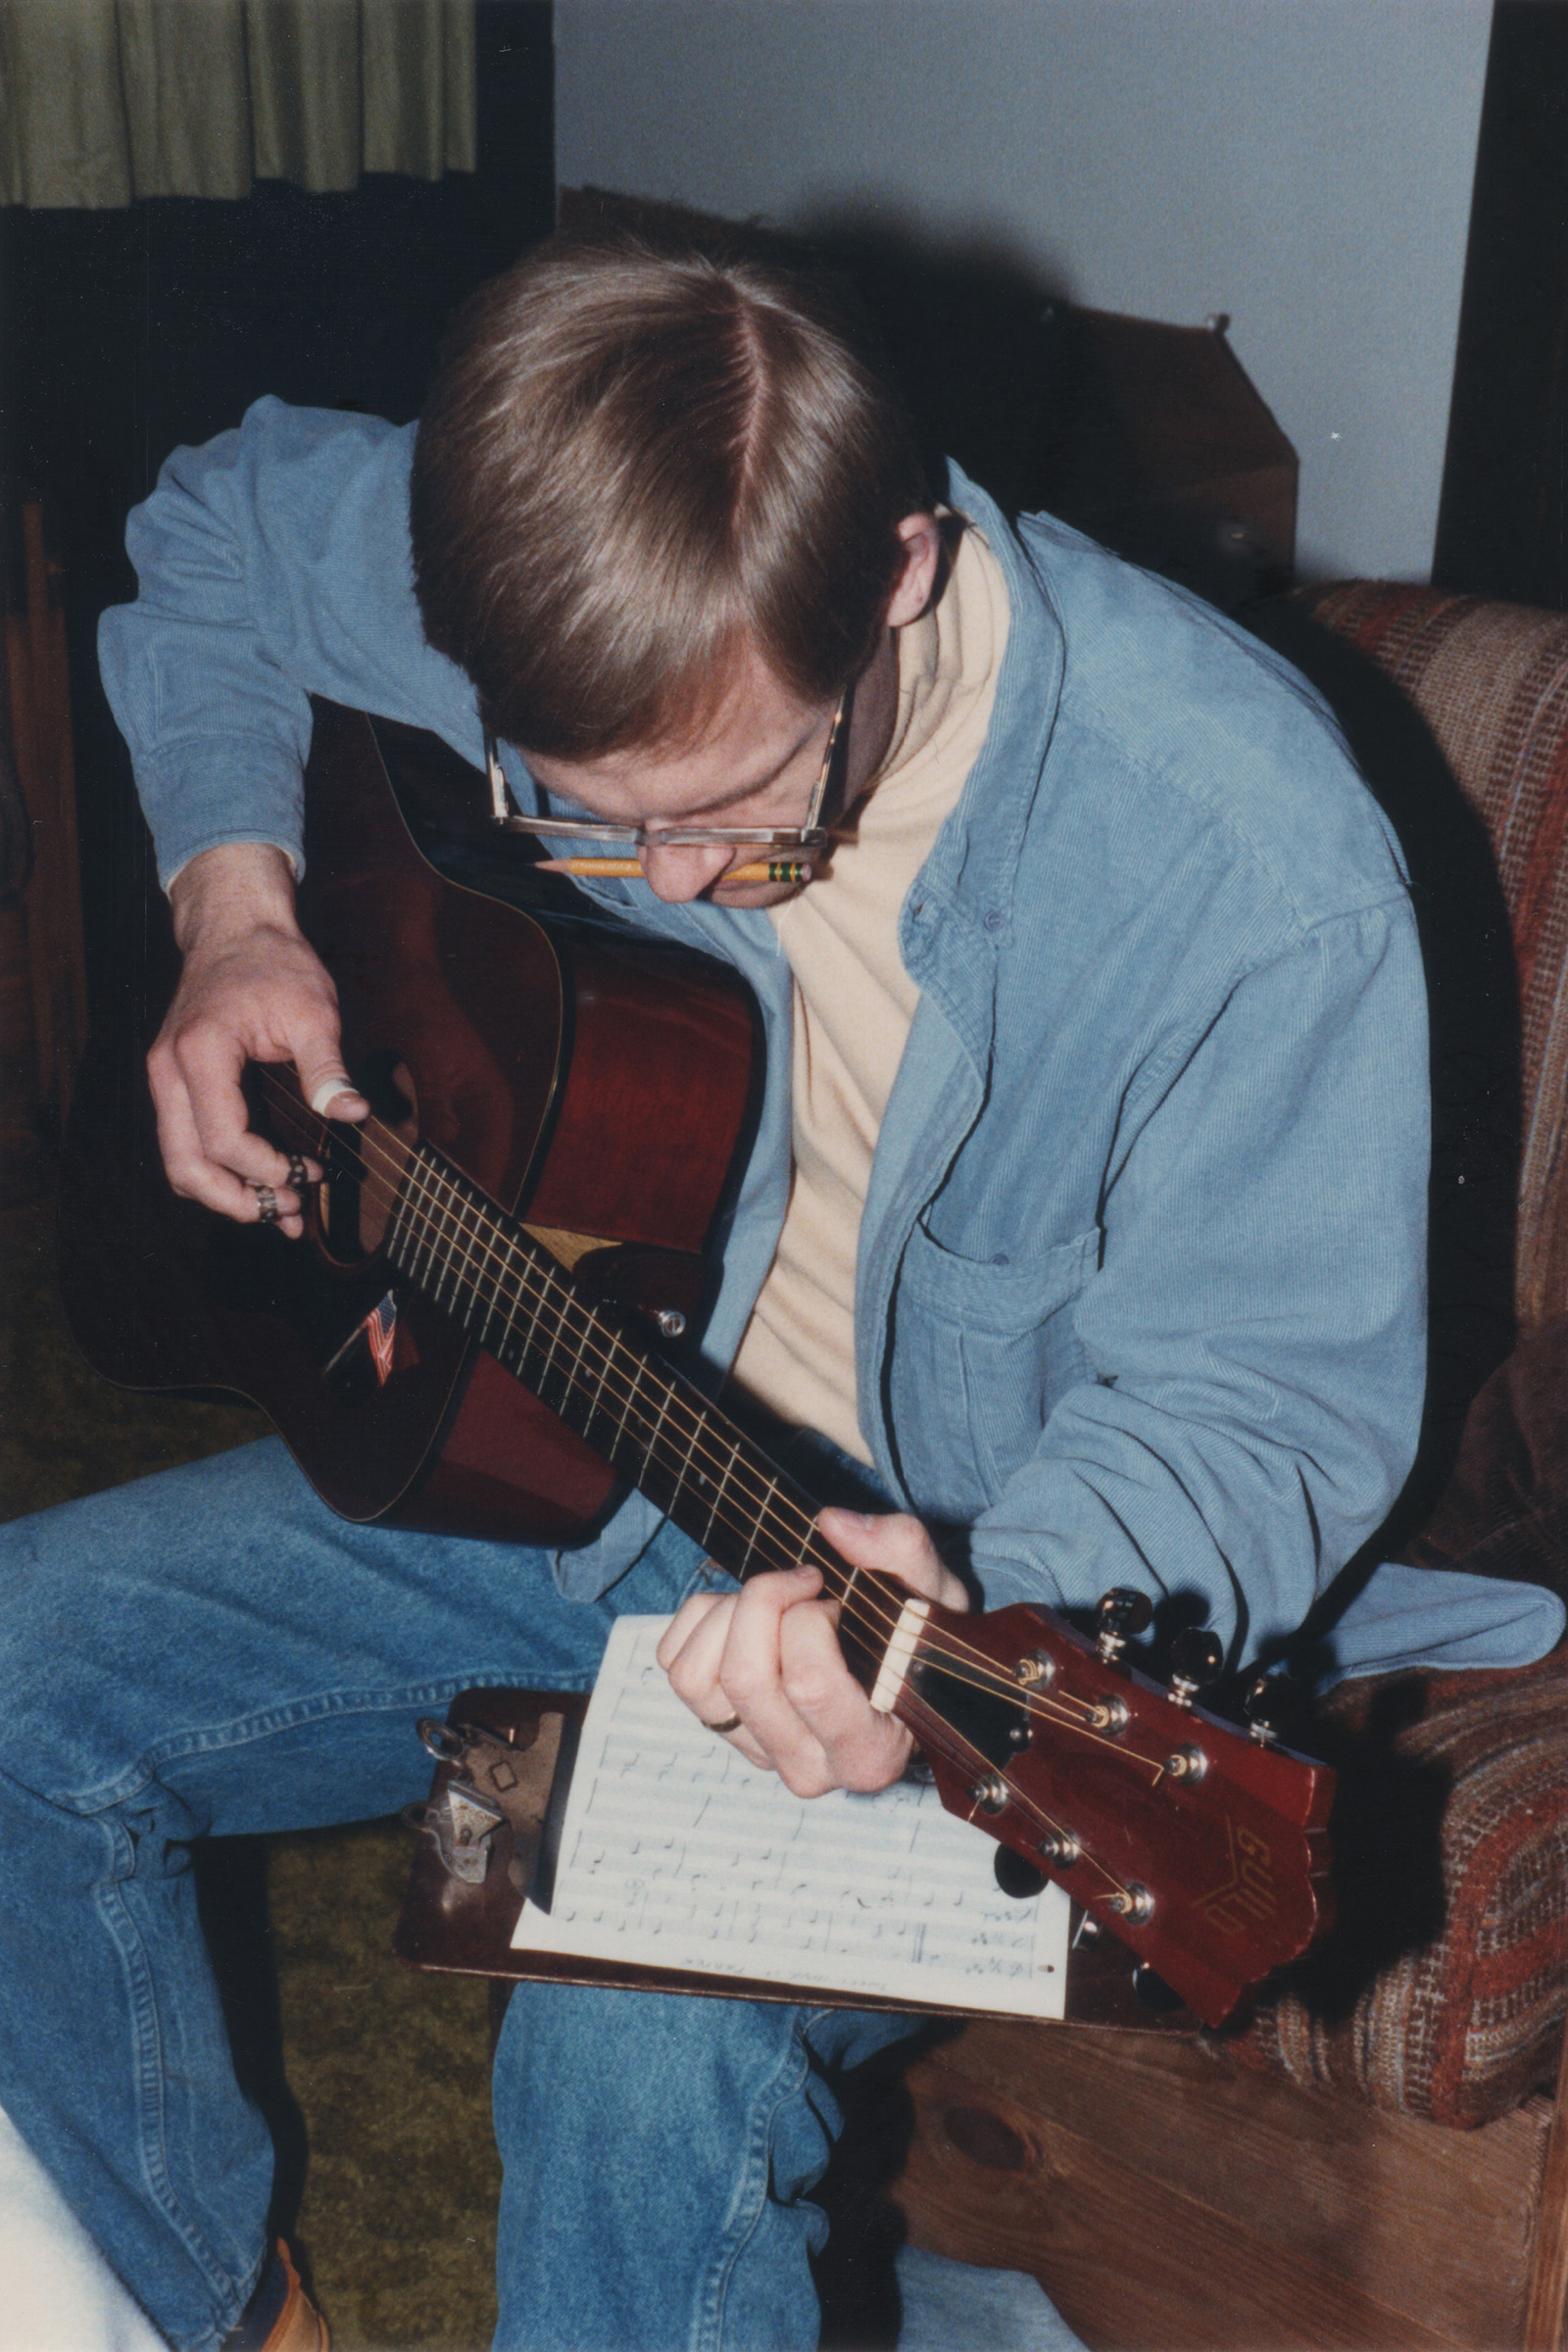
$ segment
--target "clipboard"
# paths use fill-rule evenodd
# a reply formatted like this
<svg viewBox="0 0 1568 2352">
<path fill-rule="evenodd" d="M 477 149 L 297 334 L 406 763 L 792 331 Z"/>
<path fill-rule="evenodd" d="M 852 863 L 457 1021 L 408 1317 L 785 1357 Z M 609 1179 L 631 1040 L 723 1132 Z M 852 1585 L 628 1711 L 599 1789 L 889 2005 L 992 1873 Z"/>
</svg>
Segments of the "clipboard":
<svg viewBox="0 0 1568 2352">
<path fill-rule="evenodd" d="M 485 1977 L 498 1982 L 537 1981 L 951 2018 L 1019 2020 L 1017 2012 L 867 1993 L 514 1947 L 511 1939 L 542 1855 L 549 1868 L 548 1832 L 559 1821 L 588 1694 L 498 1689 L 467 1690 L 452 1700 L 444 1727 L 421 1727 L 436 1757 L 430 1798 L 407 1815 L 419 1838 L 392 1945 L 399 1961 L 416 1970 Z M 1198 2021 L 1161 1986 L 1136 1984 L 1133 1954 L 1095 1928 L 1075 1905 L 1069 1940 L 1064 2019 L 1039 2019 L 1038 2024 L 1197 2034 Z M 453 1847 L 465 1815 L 470 1816 L 466 1842 Z M 496 1789 L 489 1781 L 511 1774 L 511 1786 Z M 470 1732 L 486 1736 L 477 1758 Z"/>
</svg>

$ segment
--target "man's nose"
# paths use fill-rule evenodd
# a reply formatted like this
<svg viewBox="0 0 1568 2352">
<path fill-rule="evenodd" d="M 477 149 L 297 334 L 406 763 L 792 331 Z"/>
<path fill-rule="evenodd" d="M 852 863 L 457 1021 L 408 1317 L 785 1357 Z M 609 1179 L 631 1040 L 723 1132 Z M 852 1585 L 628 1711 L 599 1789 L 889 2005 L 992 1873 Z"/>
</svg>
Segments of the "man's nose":
<svg viewBox="0 0 1568 2352">
<path fill-rule="evenodd" d="M 725 871 L 732 861 L 732 852 L 722 844 L 661 848 L 646 841 L 640 853 L 645 876 L 656 897 L 665 902 L 680 903 L 694 900 Z"/>
</svg>

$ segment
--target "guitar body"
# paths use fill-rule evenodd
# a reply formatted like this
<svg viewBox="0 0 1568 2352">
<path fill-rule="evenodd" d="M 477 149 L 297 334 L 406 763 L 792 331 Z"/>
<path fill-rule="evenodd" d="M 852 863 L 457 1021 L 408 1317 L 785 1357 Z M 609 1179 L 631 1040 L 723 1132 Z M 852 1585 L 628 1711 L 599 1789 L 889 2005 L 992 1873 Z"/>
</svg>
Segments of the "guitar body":
<svg viewBox="0 0 1568 2352">
<path fill-rule="evenodd" d="M 727 966 L 584 914 L 580 893 L 489 858 L 482 779 L 432 736 L 318 703 L 307 786 L 302 925 L 339 989 L 347 1066 L 396 1125 L 440 1148 L 501 1204 L 549 1234 L 589 1290 L 638 1318 L 677 1315 L 694 1336 L 710 1297 L 709 1250 L 749 1127 L 758 1059 L 751 998 Z M 178 974 L 166 917 L 147 980 L 118 1031 L 89 1048 L 68 1138 L 60 1196 L 62 1283 L 74 1333 L 94 1368 L 125 1387 L 233 1390 L 264 1408 L 323 1498 L 344 1517 L 537 1542 L 579 1541 L 620 1491 L 616 1473 L 417 1287 L 398 1283 L 336 1200 L 314 1203 L 302 1243 L 176 1200 L 162 1171 L 143 1059 Z M 354 1334 L 384 1298 L 396 1300 L 388 1363 L 378 1368 Z M 417 848 L 411 826 L 466 877 L 449 879 Z M 513 881 L 528 907 L 489 894 Z"/>
</svg>

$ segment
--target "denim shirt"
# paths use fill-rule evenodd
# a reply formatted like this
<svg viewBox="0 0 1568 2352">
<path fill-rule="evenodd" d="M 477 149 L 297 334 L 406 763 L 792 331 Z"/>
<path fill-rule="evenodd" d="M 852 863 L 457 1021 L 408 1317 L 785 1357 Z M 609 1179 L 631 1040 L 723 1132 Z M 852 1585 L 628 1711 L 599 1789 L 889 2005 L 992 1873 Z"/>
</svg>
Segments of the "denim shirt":
<svg viewBox="0 0 1568 2352">
<path fill-rule="evenodd" d="M 901 912 L 900 949 L 921 995 L 876 1148 L 859 1241 L 856 1313 L 858 1421 L 890 1496 L 962 1538 L 988 1606 L 1028 1598 L 1078 1607 L 1116 1583 L 1195 1601 L 1238 1656 L 1287 1637 L 1386 1516 L 1413 1456 L 1423 1387 L 1427 1060 L 1423 975 L 1399 850 L 1320 701 L 1295 672 L 1204 606 L 1044 516 L 1010 528 L 984 492 L 955 472 L 953 503 L 984 531 L 1005 573 L 1011 621 L 987 742 Z M 104 617 L 100 658 L 167 879 L 200 850 L 235 839 L 278 843 L 298 860 L 310 693 L 431 729 L 477 765 L 482 738 L 471 681 L 425 643 L 413 591 L 407 506 L 413 429 L 265 401 L 206 449 L 176 451 L 127 533 L 141 595 Z M 764 913 L 662 905 L 633 884 L 583 886 L 642 924 L 707 949 L 742 971 L 762 1010 L 768 1081 L 704 1348 L 715 1372 L 731 1362 L 775 1248 L 790 1184 L 790 970 Z M 1340 1674 L 1402 1663 L 1499 1665 L 1539 1656 L 1562 1631 L 1562 1605 L 1542 1590 L 1389 1564 L 1343 1612 L 1331 1638 Z M 587 1597 L 625 1572 L 658 1523 L 633 1495 L 594 1542 L 559 1555 L 563 1589 Z"/>
</svg>

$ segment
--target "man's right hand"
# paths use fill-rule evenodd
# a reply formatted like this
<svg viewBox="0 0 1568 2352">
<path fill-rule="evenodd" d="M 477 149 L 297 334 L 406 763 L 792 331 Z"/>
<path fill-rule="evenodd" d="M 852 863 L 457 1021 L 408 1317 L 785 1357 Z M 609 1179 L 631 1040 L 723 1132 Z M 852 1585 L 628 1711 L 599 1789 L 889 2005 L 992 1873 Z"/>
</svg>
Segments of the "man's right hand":
<svg viewBox="0 0 1568 2352">
<path fill-rule="evenodd" d="M 280 1230 L 296 1238 L 303 1232 L 300 1197 L 289 1185 L 287 1156 L 251 1131 L 239 1079 L 248 1060 L 293 1064 L 311 1107 L 347 1120 L 364 1118 L 369 1105 L 350 1085 L 342 1058 L 338 1007 L 333 982 L 297 926 L 291 863 L 281 851 L 266 844 L 235 843 L 203 852 L 178 873 L 169 895 L 183 964 L 177 992 L 147 1059 L 162 1154 L 173 1191 L 242 1222 L 259 1221 L 256 1186 L 270 1187 L 277 1200 Z M 313 1182 L 321 1171 L 307 1161 Z"/>
</svg>

